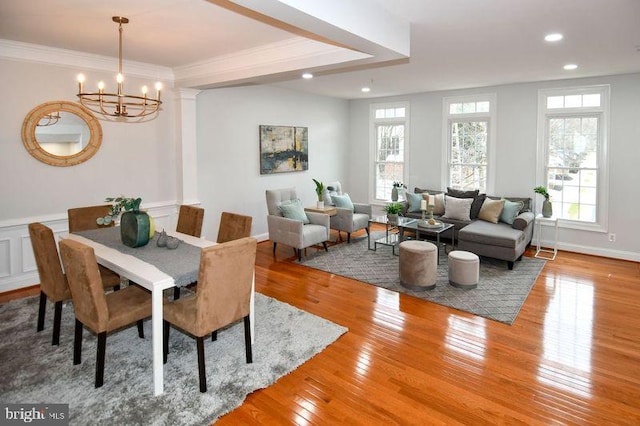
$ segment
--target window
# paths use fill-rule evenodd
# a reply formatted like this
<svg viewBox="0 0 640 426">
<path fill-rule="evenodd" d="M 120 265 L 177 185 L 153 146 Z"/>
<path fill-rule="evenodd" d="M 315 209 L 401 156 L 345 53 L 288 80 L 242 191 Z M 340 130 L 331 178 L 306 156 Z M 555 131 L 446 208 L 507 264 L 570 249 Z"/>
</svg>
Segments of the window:
<svg viewBox="0 0 640 426">
<path fill-rule="evenodd" d="M 606 230 L 606 198 L 603 190 L 607 180 L 606 154 L 609 89 L 608 85 L 567 89 L 541 90 L 539 96 L 539 131 L 541 142 L 539 146 L 539 183 L 547 187 L 553 207 L 554 215 L 572 222 L 574 227 Z"/>
<path fill-rule="evenodd" d="M 445 131 L 443 138 L 446 147 L 444 151 L 446 155 L 443 180 L 447 186 L 459 189 L 478 189 L 483 192 L 493 189 L 490 170 L 490 157 L 493 153 L 492 145 L 495 122 L 495 95 L 477 95 L 469 97 L 444 98 L 444 122 L 443 127 Z"/>
<path fill-rule="evenodd" d="M 373 152 L 373 201 L 387 201 L 391 199 L 391 193 L 394 182 L 405 182 L 405 160 L 408 156 L 408 104 L 402 103 L 398 104 L 371 105 L 372 116 Z"/>
</svg>

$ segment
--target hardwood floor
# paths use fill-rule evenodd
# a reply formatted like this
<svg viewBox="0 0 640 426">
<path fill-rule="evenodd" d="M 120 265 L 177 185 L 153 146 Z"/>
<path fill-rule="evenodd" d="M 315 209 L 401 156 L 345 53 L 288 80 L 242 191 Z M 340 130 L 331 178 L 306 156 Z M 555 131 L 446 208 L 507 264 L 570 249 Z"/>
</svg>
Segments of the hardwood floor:
<svg viewBox="0 0 640 426">
<path fill-rule="evenodd" d="M 272 386 L 249 395 L 242 406 L 220 419 L 220 425 L 309 424 L 455 424 L 476 425 L 515 424 L 640 425 L 640 264 L 560 251 L 556 260 L 547 262 L 515 322 L 510 326 L 352 280 L 297 265 L 292 248 L 279 246 L 275 258 L 269 241 L 258 245 L 256 276 L 257 291 L 347 327 L 349 331 L 322 352 Z M 38 286 L 23 291 L 0 294 L 0 301 L 38 293 Z"/>
<path fill-rule="evenodd" d="M 545 266 L 515 322 L 510 326 L 352 280 L 296 265 L 291 248 L 279 246 L 274 260 L 270 242 L 259 243 L 256 276 L 257 291 L 348 327 L 348 332 L 318 355 L 272 386 L 249 395 L 242 406 L 220 419 L 219 424 L 464 424 L 469 425 L 530 424 L 640 424 L 640 264 L 563 252 Z"/>
</svg>

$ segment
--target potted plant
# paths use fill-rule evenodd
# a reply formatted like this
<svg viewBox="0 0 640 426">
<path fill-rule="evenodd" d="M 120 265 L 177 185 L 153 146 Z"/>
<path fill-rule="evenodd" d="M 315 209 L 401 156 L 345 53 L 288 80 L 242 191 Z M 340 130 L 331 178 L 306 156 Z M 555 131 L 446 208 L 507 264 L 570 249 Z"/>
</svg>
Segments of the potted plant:
<svg viewBox="0 0 640 426">
<path fill-rule="evenodd" d="M 140 211 L 141 198 L 132 198 L 121 196 L 113 198 L 106 198 L 105 201 L 112 204 L 109 214 L 96 220 L 99 225 L 108 224 L 116 219 L 120 213 L 124 211 L 120 219 L 120 228 L 122 243 L 130 247 L 140 247 L 146 245 L 152 236 L 151 231 L 151 220 L 149 215 L 145 212 Z"/>
<path fill-rule="evenodd" d="M 406 187 L 403 183 L 398 181 L 394 181 L 391 196 L 392 201 L 398 201 L 399 195 L 399 191 Z"/>
<path fill-rule="evenodd" d="M 393 202 L 384 206 L 383 210 L 387 213 L 387 219 L 390 224 L 397 224 L 398 220 L 399 214 L 402 213 L 404 207 L 402 203 L 397 202 Z"/>
<path fill-rule="evenodd" d="M 534 192 L 540 194 L 545 198 L 543 202 L 542 213 L 543 217 L 548 218 L 553 215 L 552 208 L 552 204 L 549 200 L 550 196 L 546 187 L 542 186 L 538 186 L 534 188 Z"/>
<path fill-rule="evenodd" d="M 316 186 L 315 191 L 318 197 L 317 206 L 318 209 L 323 209 L 324 207 L 323 195 L 324 191 L 325 188 L 323 183 L 317 180 L 312 178 Z"/>
</svg>

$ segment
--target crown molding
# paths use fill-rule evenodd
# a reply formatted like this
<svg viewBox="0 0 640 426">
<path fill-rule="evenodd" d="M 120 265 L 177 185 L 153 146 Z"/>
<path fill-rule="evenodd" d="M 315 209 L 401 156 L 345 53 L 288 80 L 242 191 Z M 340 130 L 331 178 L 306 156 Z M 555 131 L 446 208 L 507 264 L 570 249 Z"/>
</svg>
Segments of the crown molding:
<svg viewBox="0 0 640 426">
<path fill-rule="evenodd" d="M 372 58 L 368 54 L 323 43 L 301 37 L 294 37 L 283 41 L 272 43 L 249 49 L 174 68 L 176 85 L 193 87 L 204 84 L 213 84 L 238 79 L 313 67 L 318 67 Z"/>
<path fill-rule="evenodd" d="M 84 71 L 89 70 L 101 71 L 114 73 L 117 69 L 118 58 L 92 54 L 88 53 L 8 40 L 0 39 L 0 58 L 67 67 Z M 123 61 L 123 67 L 126 71 L 127 76 L 159 80 L 173 85 L 174 75 L 172 68 L 134 61 Z"/>
</svg>

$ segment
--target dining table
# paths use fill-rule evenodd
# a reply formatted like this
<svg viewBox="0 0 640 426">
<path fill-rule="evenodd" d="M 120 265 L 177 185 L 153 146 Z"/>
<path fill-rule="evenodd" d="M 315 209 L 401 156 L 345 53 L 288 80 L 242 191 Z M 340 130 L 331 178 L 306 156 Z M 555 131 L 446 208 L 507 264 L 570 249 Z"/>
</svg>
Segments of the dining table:
<svg viewBox="0 0 640 426">
<path fill-rule="evenodd" d="M 68 234 L 60 237 L 77 241 L 93 248 L 98 263 L 150 291 L 152 300 L 152 338 L 154 395 L 160 395 L 164 392 L 163 367 L 163 314 L 164 290 L 177 286 L 184 286 L 197 280 L 201 249 L 218 243 L 174 231 L 165 231 L 168 235 L 182 240 L 177 249 L 173 250 L 165 247 L 157 247 L 157 236 L 149 241 L 148 247 L 132 248 L 124 245 L 119 238 L 120 234 L 119 227 L 111 227 Z M 253 274 L 250 308 L 251 343 L 254 344 L 255 336 L 254 304 L 255 300 L 255 272 Z M 180 270 L 176 272 L 178 265 Z"/>
</svg>

